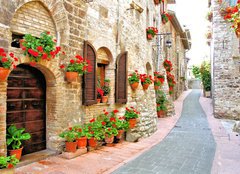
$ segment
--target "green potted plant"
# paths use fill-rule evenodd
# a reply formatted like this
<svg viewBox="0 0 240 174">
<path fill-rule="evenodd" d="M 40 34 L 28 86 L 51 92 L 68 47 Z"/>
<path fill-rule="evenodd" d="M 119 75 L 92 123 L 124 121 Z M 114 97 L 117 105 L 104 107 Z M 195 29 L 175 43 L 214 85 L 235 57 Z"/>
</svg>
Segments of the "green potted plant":
<svg viewBox="0 0 240 174">
<path fill-rule="evenodd" d="M 86 148 L 87 144 L 87 139 L 86 135 L 87 129 L 86 125 L 75 125 L 74 127 L 73 125 L 73 129 L 76 133 L 77 134 L 76 139 L 77 145 L 79 149 L 84 148 Z"/>
<path fill-rule="evenodd" d="M 129 122 L 126 121 L 125 117 L 120 117 L 118 118 L 117 116 L 116 123 L 116 127 L 118 131 L 118 133 L 116 137 L 117 139 L 121 139 L 124 133 L 129 127 Z"/>
<path fill-rule="evenodd" d="M 97 103 L 100 103 L 101 101 L 102 96 L 103 97 L 104 92 L 101 88 L 97 88 Z"/>
<path fill-rule="evenodd" d="M 16 157 L 17 156 L 13 155 L 11 156 L 6 156 L 8 157 L 2 156 L 0 156 L 0 173 L 3 174 L 14 174 L 14 169 L 13 169 L 19 161 Z"/>
<path fill-rule="evenodd" d="M 165 59 L 163 63 L 163 65 L 166 71 L 169 72 L 173 70 L 172 66 L 173 66 L 171 61 L 166 59 Z"/>
<path fill-rule="evenodd" d="M 67 128 L 69 129 L 63 131 L 63 132 L 59 134 L 59 138 L 60 137 L 65 139 L 66 152 L 75 152 L 77 149 L 77 141 L 76 143 L 77 134 L 72 127 Z"/>
<path fill-rule="evenodd" d="M 164 116 L 167 110 L 166 103 L 167 105 L 167 99 L 166 95 L 163 91 L 159 90 L 158 92 L 157 90 L 156 104 L 157 102 L 157 114 L 159 118 L 161 117 L 165 117 Z"/>
<path fill-rule="evenodd" d="M 139 75 L 137 70 L 136 69 L 133 73 L 128 75 L 129 76 L 128 81 L 132 89 L 132 90 L 136 90 L 139 84 L 140 76 L 141 75 Z"/>
<path fill-rule="evenodd" d="M 109 86 L 110 84 L 110 79 L 104 79 L 104 86 Z"/>
<path fill-rule="evenodd" d="M 86 135 L 88 140 L 88 145 L 93 148 L 95 148 L 97 146 L 97 142 L 103 140 L 105 138 L 104 135 L 104 131 L 102 125 L 102 123 L 94 118 L 89 121 L 89 123 L 85 126 L 87 127 L 86 131 Z"/>
<path fill-rule="evenodd" d="M 138 112 L 135 108 L 131 106 L 130 108 L 126 107 L 124 116 L 125 118 L 129 123 L 129 127 L 130 129 L 134 128 L 137 122 L 137 118 L 139 117 L 140 112 Z"/>
<path fill-rule="evenodd" d="M 155 27 L 148 27 L 146 30 L 147 35 L 147 39 L 150 40 L 152 40 L 154 36 L 158 33 L 158 29 Z"/>
<path fill-rule="evenodd" d="M 174 91 L 174 87 L 176 84 L 175 78 L 174 75 L 169 72 L 167 72 L 167 80 L 169 88 L 169 95 L 172 95 Z"/>
<path fill-rule="evenodd" d="M 108 99 L 108 96 L 111 90 L 109 86 L 102 86 L 101 90 L 102 89 L 103 90 L 102 103 L 107 103 Z"/>
<path fill-rule="evenodd" d="M 69 82 L 73 82 L 77 80 L 78 76 L 81 75 L 86 74 L 86 73 L 91 71 L 91 67 L 89 61 L 84 59 L 82 56 L 78 55 L 76 55 L 74 59 L 70 59 L 69 63 L 66 65 L 63 64 L 61 65 L 60 66 L 61 69 L 65 69 L 66 72 L 65 73 L 66 80 Z"/>
<path fill-rule="evenodd" d="M 39 35 L 41 36 L 38 38 L 30 34 L 26 34 L 20 42 L 20 46 L 24 52 L 24 55 L 29 57 L 31 62 L 30 63 L 31 66 L 35 66 L 36 64 L 36 62 L 38 62 L 41 60 L 48 60 L 48 61 L 56 57 L 59 53 L 61 49 L 59 46 L 56 46 L 56 40 L 53 40 L 53 36 L 50 35 L 50 32 L 43 32 Z"/>
<path fill-rule="evenodd" d="M 140 78 L 143 89 L 143 90 L 147 90 L 150 84 L 152 84 L 153 80 L 151 75 L 144 74 L 140 74 Z"/>
<path fill-rule="evenodd" d="M 0 48 L 0 82 L 6 80 L 11 68 L 15 68 L 17 66 L 13 63 L 19 60 L 15 57 L 13 53 L 9 53 L 9 55 L 7 55 L 3 48 Z"/>
<path fill-rule="evenodd" d="M 22 145 L 22 141 L 29 140 L 31 137 L 32 136 L 28 133 L 24 133 L 25 129 L 26 128 L 19 128 L 19 129 L 14 125 L 12 125 L 7 128 L 7 136 L 6 134 L 7 143 L 6 141 L 9 150 L 9 154 L 12 155 L 14 155 L 15 154 L 17 159 L 19 160 L 21 159 L 23 146 Z"/>
</svg>

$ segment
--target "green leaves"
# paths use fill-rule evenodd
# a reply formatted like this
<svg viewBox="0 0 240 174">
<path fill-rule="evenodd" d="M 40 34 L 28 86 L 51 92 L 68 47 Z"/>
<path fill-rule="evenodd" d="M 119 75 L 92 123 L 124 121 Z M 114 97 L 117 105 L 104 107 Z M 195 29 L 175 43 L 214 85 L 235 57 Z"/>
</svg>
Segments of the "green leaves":
<svg viewBox="0 0 240 174">
<path fill-rule="evenodd" d="M 8 157 L 0 156 L 0 169 L 6 168 L 10 168 L 16 165 L 19 161 L 16 157 L 17 156 L 14 155 L 10 156 L 6 156 Z"/>
<path fill-rule="evenodd" d="M 15 125 L 10 125 L 12 126 L 8 127 L 7 132 L 7 137 L 6 135 L 7 141 L 7 146 L 11 147 L 13 149 L 19 149 L 21 147 L 22 143 L 22 141 L 23 141 L 27 140 L 31 138 L 31 135 L 28 133 L 22 133 L 26 130 L 23 128 L 17 129 Z"/>
</svg>

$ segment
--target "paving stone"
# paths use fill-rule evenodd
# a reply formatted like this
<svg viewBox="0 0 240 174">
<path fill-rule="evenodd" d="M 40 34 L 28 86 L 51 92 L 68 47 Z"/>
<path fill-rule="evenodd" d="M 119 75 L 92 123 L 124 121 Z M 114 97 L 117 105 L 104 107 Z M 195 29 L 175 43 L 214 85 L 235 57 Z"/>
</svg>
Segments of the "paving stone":
<svg viewBox="0 0 240 174">
<path fill-rule="evenodd" d="M 119 174 L 131 171 L 131 172 L 140 173 L 143 171 L 146 173 L 150 173 L 152 172 L 162 174 L 192 174 L 197 173 L 206 174 L 210 174 L 211 170 L 212 162 L 214 158 L 216 144 L 210 129 L 209 128 L 207 118 L 198 100 L 200 96 L 201 90 L 193 90 L 191 94 L 184 101 L 182 114 L 176 125 L 165 139 L 161 142 L 148 151 L 141 155 L 137 158 L 112 173 L 115 174 Z M 140 166 L 145 170 L 140 170 L 139 167 Z"/>
</svg>

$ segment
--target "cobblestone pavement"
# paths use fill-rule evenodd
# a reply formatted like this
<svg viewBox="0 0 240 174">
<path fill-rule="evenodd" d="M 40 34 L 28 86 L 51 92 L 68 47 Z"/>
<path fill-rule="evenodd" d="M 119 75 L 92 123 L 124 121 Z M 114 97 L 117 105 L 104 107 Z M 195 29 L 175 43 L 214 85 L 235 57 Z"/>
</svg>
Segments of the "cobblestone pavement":
<svg viewBox="0 0 240 174">
<path fill-rule="evenodd" d="M 139 156 L 139 157 L 123 166 L 114 172 L 113 174 L 177 174 L 210 174 L 215 153 L 216 145 L 205 114 L 199 102 L 199 99 L 201 92 L 200 90 L 193 90 L 184 101 L 183 107 L 183 111 L 181 117 L 174 128 L 164 140 L 158 144 L 148 151 Z"/>
</svg>

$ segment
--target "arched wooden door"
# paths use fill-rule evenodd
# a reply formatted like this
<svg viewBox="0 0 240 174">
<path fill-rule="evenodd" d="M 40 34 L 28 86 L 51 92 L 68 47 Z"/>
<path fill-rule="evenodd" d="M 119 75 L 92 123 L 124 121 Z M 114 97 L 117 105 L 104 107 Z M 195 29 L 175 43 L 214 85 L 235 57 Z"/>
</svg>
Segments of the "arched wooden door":
<svg viewBox="0 0 240 174">
<path fill-rule="evenodd" d="M 24 127 L 25 131 L 31 134 L 31 139 L 23 143 L 24 148 L 23 150 L 23 154 L 27 154 L 35 152 L 46 149 L 46 83 L 44 75 L 37 69 L 30 66 L 24 65 L 20 65 L 12 71 L 8 78 L 7 97 L 7 126 L 10 126 L 12 124 L 16 125 L 19 128 Z"/>
</svg>

